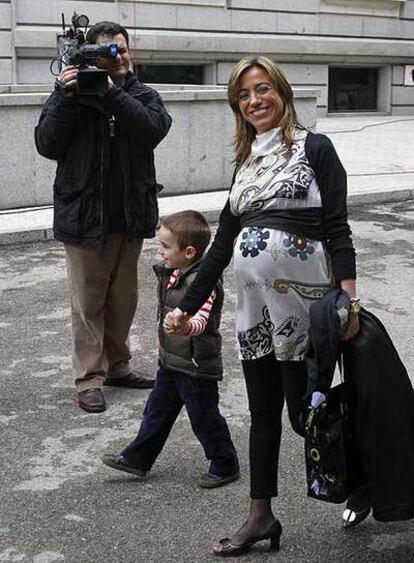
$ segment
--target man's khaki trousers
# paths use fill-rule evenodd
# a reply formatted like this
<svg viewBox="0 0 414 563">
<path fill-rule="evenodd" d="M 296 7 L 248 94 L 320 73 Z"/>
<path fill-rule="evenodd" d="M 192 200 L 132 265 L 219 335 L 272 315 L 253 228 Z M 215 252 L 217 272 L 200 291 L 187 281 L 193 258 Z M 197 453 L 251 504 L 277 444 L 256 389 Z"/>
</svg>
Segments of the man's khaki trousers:
<svg viewBox="0 0 414 563">
<path fill-rule="evenodd" d="M 137 267 L 143 241 L 136 238 L 130 238 L 125 234 L 109 234 L 103 247 L 68 244 L 64 244 L 71 297 L 73 353 L 73 371 L 76 387 L 78 392 L 93 388 L 101 388 L 106 376 L 121 377 L 128 375 L 132 370 L 129 363 L 131 358 L 129 346 L 129 333 L 138 302 L 138 290 Z"/>
</svg>

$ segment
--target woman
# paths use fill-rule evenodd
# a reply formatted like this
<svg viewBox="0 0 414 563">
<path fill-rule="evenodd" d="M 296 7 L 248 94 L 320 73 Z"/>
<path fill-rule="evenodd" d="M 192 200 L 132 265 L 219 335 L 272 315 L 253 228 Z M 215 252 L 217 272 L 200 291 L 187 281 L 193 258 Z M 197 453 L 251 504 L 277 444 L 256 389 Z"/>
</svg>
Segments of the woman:
<svg viewBox="0 0 414 563">
<path fill-rule="evenodd" d="M 277 477 L 282 411 L 285 397 L 292 428 L 301 434 L 298 418 L 306 388 L 306 374 L 303 359 L 308 337 L 309 307 L 336 283 L 356 302 L 355 255 L 347 219 L 346 196 L 346 174 L 329 139 L 310 132 L 299 125 L 293 103 L 292 89 L 284 76 L 272 61 L 265 57 L 242 59 L 231 72 L 228 88 L 229 102 L 236 118 L 235 154 L 236 170 L 229 198 L 221 214 L 217 234 L 197 276 L 180 305 L 165 322 L 175 326 L 178 331 L 183 315 L 194 314 L 206 299 L 233 255 L 238 296 L 236 326 L 239 351 L 247 389 L 251 418 L 250 441 L 250 510 L 246 522 L 232 537 L 223 539 L 212 549 L 216 556 L 233 556 L 241 554 L 258 541 L 270 539 L 272 548 L 278 549 L 282 526 L 272 513 L 271 498 L 277 496 Z M 358 317 L 352 314 L 345 339 L 351 338 L 359 331 Z"/>
</svg>

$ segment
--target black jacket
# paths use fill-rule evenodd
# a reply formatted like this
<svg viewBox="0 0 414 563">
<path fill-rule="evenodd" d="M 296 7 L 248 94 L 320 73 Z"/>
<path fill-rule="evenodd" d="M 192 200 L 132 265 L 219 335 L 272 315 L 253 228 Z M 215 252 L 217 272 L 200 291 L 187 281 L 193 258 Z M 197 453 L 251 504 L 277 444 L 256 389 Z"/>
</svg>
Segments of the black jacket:
<svg viewBox="0 0 414 563">
<path fill-rule="evenodd" d="M 396 521 L 414 518 L 414 391 L 406 370 L 385 328 L 376 316 L 362 308 L 360 315 L 360 333 L 344 346 L 344 357 L 345 379 L 349 382 L 350 402 L 350 413 L 354 426 L 357 447 L 359 452 L 367 485 L 370 493 L 374 518 L 381 521 Z"/>
<path fill-rule="evenodd" d="M 124 86 L 111 89 L 102 99 L 87 97 L 77 97 L 65 98 L 60 90 L 56 90 L 46 102 L 35 131 L 35 142 L 39 154 L 57 161 L 57 169 L 54 187 L 54 232 L 57 239 L 67 243 L 102 244 L 107 230 L 107 220 L 105 208 L 109 160 L 109 118 L 114 115 L 116 136 L 119 143 L 121 170 L 124 186 L 124 208 L 127 232 L 142 238 L 154 237 L 158 219 L 157 190 L 153 150 L 166 135 L 171 125 L 171 118 L 167 112 L 158 93 L 137 80 L 133 74 L 129 72 Z"/>
<path fill-rule="evenodd" d="M 322 299 L 318 300 L 311 305 L 309 312 L 309 337 L 308 344 L 304 359 L 308 376 L 307 394 L 309 398 L 315 390 L 326 394 L 331 386 L 342 343 L 341 338 L 345 335 L 348 323 L 350 302 L 349 293 L 335 288 L 327 292 Z"/>
<path fill-rule="evenodd" d="M 340 289 L 330 290 L 321 300 L 311 305 L 311 337 L 310 360 L 307 364 L 311 377 L 311 390 L 318 389 L 325 391 L 330 384 L 339 352 L 342 351 L 344 360 L 344 376 L 347 386 L 349 412 L 354 431 L 357 449 L 363 469 L 364 479 L 370 494 L 374 518 L 381 521 L 396 521 L 414 518 L 414 391 L 406 370 L 385 328 L 376 316 L 364 309 L 359 313 L 360 331 L 355 337 L 339 346 L 343 328 L 336 318 L 339 312 L 349 299 Z M 318 364 L 320 379 L 316 376 Z M 312 316 L 312 309 L 317 311 Z"/>
<path fill-rule="evenodd" d="M 198 379 L 221 380 L 223 371 L 221 347 L 221 336 L 219 331 L 224 295 L 221 279 L 215 287 L 216 297 L 207 324 L 203 333 L 197 336 L 179 336 L 166 334 L 162 325 L 166 314 L 174 309 L 182 299 L 197 273 L 201 260 L 198 260 L 187 269 L 179 274 L 173 286 L 168 289 L 168 283 L 172 270 L 158 265 L 153 267 L 158 279 L 158 319 L 159 351 L 159 363 L 161 367 L 177 370 Z"/>
</svg>

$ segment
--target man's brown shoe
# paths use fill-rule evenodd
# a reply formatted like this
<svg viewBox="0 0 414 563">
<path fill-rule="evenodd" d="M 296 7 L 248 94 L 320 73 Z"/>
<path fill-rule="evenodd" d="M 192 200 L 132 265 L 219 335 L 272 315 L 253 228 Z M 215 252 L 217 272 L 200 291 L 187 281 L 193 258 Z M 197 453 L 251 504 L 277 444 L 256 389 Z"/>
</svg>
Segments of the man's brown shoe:
<svg viewBox="0 0 414 563">
<path fill-rule="evenodd" d="M 97 388 L 93 388 L 78 393 L 78 401 L 79 407 L 86 411 L 90 413 L 100 413 L 106 411 L 106 404 L 104 396 L 101 390 Z"/>
<path fill-rule="evenodd" d="M 149 389 L 154 387 L 155 380 L 133 370 L 130 374 L 121 378 L 107 377 L 103 385 L 143 389 Z"/>
</svg>

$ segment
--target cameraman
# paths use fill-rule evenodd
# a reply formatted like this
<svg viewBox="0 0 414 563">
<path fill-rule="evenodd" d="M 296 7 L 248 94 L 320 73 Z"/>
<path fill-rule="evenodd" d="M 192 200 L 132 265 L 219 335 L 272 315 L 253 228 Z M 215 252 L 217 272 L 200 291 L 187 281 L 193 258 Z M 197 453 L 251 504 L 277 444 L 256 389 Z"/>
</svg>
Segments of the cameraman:
<svg viewBox="0 0 414 563">
<path fill-rule="evenodd" d="M 126 29 L 119 24 L 104 21 L 91 26 L 85 38 L 90 43 L 117 43 L 118 53 L 114 59 L 98 58 L 95 64 L 108 72 L 108 88 L 98 96 L 81 96 L 77 94 L 77 67 L 71 65 L 62 70 L 56 82 L 55 90 L 46 103 L 34 132 L 37 151 L 43 156 L 58 161 L 54 188 L 54 237 L 64 243 L 71 299 L 73 346 L 73 370 L 80 408 L 88 412 L 104 412 L 106 405 L 102 389 L 103 384 L 137 388 L 151 388 L 154 381 L 131 369 L 130 362 L 129 333 L 137 304 L 138 289 L 137 266 L 144 238 L 154 237 L 158 219 L 157 190 L 153 151 L 167 134 L 171 125 L 171 119 L 156 91 L 139 82 L 130 70 L 129 38 Z"/>
</svg>

